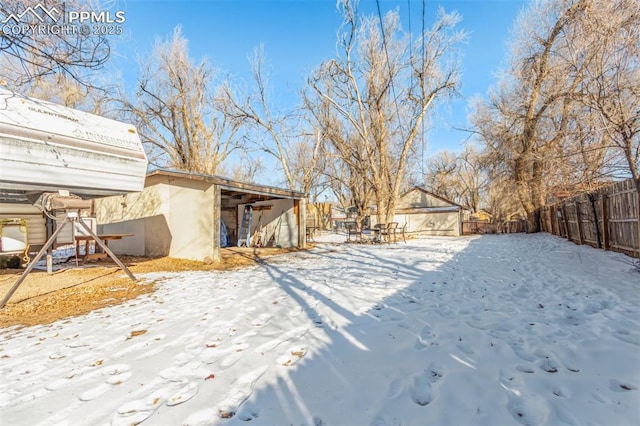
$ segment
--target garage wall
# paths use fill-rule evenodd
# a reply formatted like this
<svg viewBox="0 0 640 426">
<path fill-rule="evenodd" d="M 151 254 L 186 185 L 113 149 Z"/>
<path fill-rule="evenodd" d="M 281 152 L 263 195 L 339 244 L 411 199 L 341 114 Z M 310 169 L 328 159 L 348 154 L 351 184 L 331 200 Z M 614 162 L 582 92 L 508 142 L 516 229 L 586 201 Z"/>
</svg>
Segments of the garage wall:
<svg viewBox="0 0 640 426">
<path fill-rule="evenodd" d="M 406 232 L 421 235 L 450 236 L 457 236 L 461 235 L 459 214 L 458 212 L 437 212 L 433 213 L 415 213 L 403 214 L 394 216 L 395 221 L 399 223 L 400 228 L 406 223 L 407 225 Z"/>
</svg>

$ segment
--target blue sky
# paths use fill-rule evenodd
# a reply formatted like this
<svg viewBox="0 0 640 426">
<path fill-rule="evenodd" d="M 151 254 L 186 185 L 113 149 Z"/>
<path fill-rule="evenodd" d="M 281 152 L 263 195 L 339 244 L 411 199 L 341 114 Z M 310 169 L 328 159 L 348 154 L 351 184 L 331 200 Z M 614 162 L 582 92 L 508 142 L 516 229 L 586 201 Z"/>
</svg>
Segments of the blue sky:
<svg viewBox="0 0 640 426">
<path fill-rule="evenodd" d="M 307 74 L 324 60 L 333 57 L 336 51 L 336 34 L 341 22 L 334 0 L 189 0 L 185 1 L 165 0 L 130 0 L 125 3 L 118 2 L 115 8 L 126 10 L 125 37 L 115 44 L 117 59 L 114 64 L 122 73 L 128 88 L 133 89 L 137 67 L 136 54 L 148 54 L 156 37 L 168 37 L 177 25 L 182 26 L 183 35 L 189 40 L 190 54 L 195 60 L 206 56 L 211 64 L 246 82 L 250 79 L 248 56 L 256 46 L 263 44 L 272 69 L 272 80 L 280 108 L 287 109 L 294 105 L 296 92 L 303 84 Z M 447 11 L 457 10 L 462 16 L 462 21 L 457 27 L 469 33 L 468 42 L 462 46 L 462 98 L 454 101 L 440 110 L 427 137 L 426 154 L 443 149 L 459 150 L 468 135 L 450 127 L 465 127 L 469 97 L 485 94 L 494 80 L 493 76 L 505 57 L 505 48 L 514 19 L 528 2 L 524 0 L 425 0 L 426 27 L 434 20 L 437 8 L 441 6 Z M 408 31 L 410 18 L 412 31 L 415 35 L 421 30 L 422 0 L 379 0 L 382 14 L 398 7 L 404 28 Z M 359 9 L 368 14 L 377 14 L 377 5 L 375 0 L 361 0 Z"/>
</svg>

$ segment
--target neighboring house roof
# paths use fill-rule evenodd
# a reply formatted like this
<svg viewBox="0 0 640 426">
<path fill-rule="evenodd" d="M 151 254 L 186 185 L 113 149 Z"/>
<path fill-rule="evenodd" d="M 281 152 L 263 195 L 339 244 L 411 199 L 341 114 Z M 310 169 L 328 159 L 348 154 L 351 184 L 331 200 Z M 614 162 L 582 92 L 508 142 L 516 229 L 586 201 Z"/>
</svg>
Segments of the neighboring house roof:
<svg viewBox="0 0 640 426">
<path fill-rule="evenodd" d="M 493 217 L 493 214 L 483 209 L 481 209 L 477 211 L 473 213 L 472 212 L 472 216 L 480 216 L 485 215 L 491 217 Z"/>
<path fill-rule="evenodd" d="M 427 195 L 437 199 L 443 202 L 452 206 L 455 206 L 463 210 L 470 210 L 469 208 L 461 205 L 445 198 L 425 189 L 424 187 L 415 186 L 403 194 L 402 194 L 400 198 L 403 198 L 412 192 L 417 190 Z"/>
<path fill-rule="evenodd" d="M 396 209 L 396 213 L 438 213 L 455 212 L 459 212 L 461 208 L 457 206 L 439 207 L 420 207 L 404 208 L 400 208 Z"/>
<path fill-rule="evenodd" d="M 218 185 L 225 190 L 236 191 L 261 195 L 266 195 L 275 196 L 280 198 L 299 199 L 306 198 L 306 194 L 302 192 L 258 184 L 237 181 L 215 175 L 211 175 L 182 171 L 162 169 L 157 169 L 147 174 L 145 182 L 145 187 L 160 182 L 172 179 L 183 179 L 196 180 Z"/>
</svg>

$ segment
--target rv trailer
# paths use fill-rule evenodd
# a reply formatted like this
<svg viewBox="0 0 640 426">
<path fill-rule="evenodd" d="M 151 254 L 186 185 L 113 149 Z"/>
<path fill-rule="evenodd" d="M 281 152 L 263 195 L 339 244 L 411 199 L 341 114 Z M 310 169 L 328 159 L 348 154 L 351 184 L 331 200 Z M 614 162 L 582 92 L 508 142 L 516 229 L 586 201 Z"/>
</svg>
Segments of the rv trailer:
<svg viewBox="0 0 640 426">
<path fill-rule="evenodd" d="M 53 192 L 65 190 L 85 198 L 91 198 L 139 191 L 143 189 L 147 166 L 147 159 L 136 129 L 131 125 L 48 102 L 22 96 L 5 89 L 0 89 L 0 192 L 21 193 L 34 200 L 41 192 Z"/>
</svg>

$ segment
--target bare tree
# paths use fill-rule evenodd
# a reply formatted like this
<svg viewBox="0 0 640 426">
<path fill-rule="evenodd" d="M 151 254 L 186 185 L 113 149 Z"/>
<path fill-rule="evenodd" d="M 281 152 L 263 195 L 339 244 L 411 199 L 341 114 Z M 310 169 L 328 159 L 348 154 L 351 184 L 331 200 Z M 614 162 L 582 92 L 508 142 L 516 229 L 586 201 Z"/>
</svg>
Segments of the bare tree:
<svg viewBox="0 0 640 426">
<path fill-rule="evenodd" d="M 116 104 L 107 94 L 105 89 L 109 85 L 105 82 L 100 84 L 100 79 L 93 79 L 93 86 L 88 86 L 81 83 L 66 74 L 60 73 L 35 78 L 31 83 L 20 88 L 22 94 L 34 98 L 54 102 L 72 108 L 77 109 L 95 114 L 117 118 L 117 113 L 113 110 L 118 108 Z"/>
<path fill-rule="evenodd" d="M 270 75 L 263 46 L 258 46 L 249 60 L 252 71 L 253 85 L 249 94 L 242 100 L 229 86 L 225 87 L 225 95 L 232 107 L 231 111 L 235 119 L 240 120 L 244 126 L 254 131 L 255 138 L 251 140 L 259 150 L 271 156 L 277 160 L 283 173 L 288 187 L 309 194 L 321 178 L 323 161 L 320 148 L 323 141 L 322 132 L 308 125 L 307 121 L 299 109 L 283 113 L 278 113 L 271 97 Z"/>
<path fill-rule="evenodd" d="M 459 165 L 458 160 L 455 154 L 449 151 L 441 151 L 430 157 L 426 163 L 426 169 L 424 179 L 424 185 L 426 189 L 438 195 L 455 202 L 460 202 L 459 195 L 461 191 L 459 187 L 458 170 Z"/>
<path fill-rule="evenodd" d="M 147 148 L 151 163 L 157 166 L 208 174 L 216 173 L 219 167 L 239 145 L 241 123 L 232 113 L 221 83 L 218 88 L 214 87 L 214 71 L 205 59 L 197 64 L 193 63 L 188 54 L 188 43 L 178 26 L 170 39 L 158 40 L 143 67 L 139 78 L 137 95 L 134 101 L 125 101 L 125 109 L 132 113 L 139 124 L 139 131 Z"/>
<path fill-rule="evenodd" d="M 493 157 L 501 157 L 510 167 L 513 180 L 518 190 L 519 199 L 531 220 L 530 230 L 536 231 L 538 222 L 536 215 L 539 208 L 545 205 L 549 181 L 557 169 L 557 148 L 576 135 L 572 131 L 570 124 L 575 120 L 574 100 L 583 82 L 581 72 L 565 60 L 566 54 L 565 36 L 586 8 L 584 1 L 563 0 L 554 2 L 546 1 L 534 4 L 519 17 L 510 53 L 510 65 L 501 76 L 501 80 L 491 95 L 488 105 L 476 110 L 473 120 L 488 148 L 496 153 Z M 577 66 L 583 68 L 586 62 Z"/>
<path fill-rule="evenodd" d="M 425 188 L 436 194 L 462 205 L 469 207 L 472 211 L 476 212 L 481 208 L 481 204 L 486 204 L 486 191 L 488 187 L 489 180 L 483 158 L 477 148 L 467 144 L 461 153 L 454 153 L 445 150 L 438 153 L 429 159 L 425 176 Z"/>
<path fill-rule="evenodd" d="M 635 181 L 640 195 L 640 3 L 633 0 L 617 0 L 613 1 L 593 0 L 593 5 L 585 15 L 578 35 L 585 42 L 572 44 L 574 55 L 570 58 L 577 63 L 589 48 L 592 57 L 586 69 L 586 83 L 580 99 L 592 113 L 591 117 L 600 128 L 602 133 L 609 141 L 612 148 L 623 158 L 626 171 Z"/>
<path fill-rule="evenodd" d="M 414 143 L 422 128 L 422 124 L 436 101 L 455 94 L 458 83 L 458 73 L 452 57 L 454 45 L 465 36 L 453 30 L 460 17 L 455 14 L 447 14 L 440 10 L 438 19 L 430 30 L 416 38 L 414 47 L 410 48 L 410 37 L 400 29 L 398 12 L 388 12 L 381 21 L 376 17 L 363 17 L 358 14 L 356 1 L 339 1 L 344 20 L 338 43 L 341 54 L 338 58 L 324 62 L 309 81 L 314 100 L 310 105 L 315 111 L 314 116 L 327 139 L 353 176 L 359 175 L 357 180 L 369 186 L 374 195 L 380 222 L 391 221 L 402 186 L 406 183 L 407 167 Z"/>
<path fill-rule="evenodd" d="M 33 29 L 62 24 L 65 10 L 84 11 L 101 9 L 101 5 L 96 1 L 64 0 L 41 0 L 26 13 L 29 4 L 23 0 L 3 0 L 0 4 L 0 13 L 4 18 L 5 29 L 0 38 L 0 51 L 2 55 L 0 61 L 2 69 L 1 75 L 7 85 L 13 89 L 20 90 L 29 85 L 36 79 L 56 74 L 63 74 L 85 86 L 93 86 L 91 72 L 100 70 L 109 59 L 111 51 L 108 34 L 86 34 L 78 28 L 74 31 L 50 31 Z"/>
<path fill-rule="evenodd" d="M 593 0 L 594 5 L 585 16 L 580 35 L 594 45 L 593 58 L 588 65 L 587 70 L 588 78 L 581 99 L 593 114 L 596 120 L 602 127 L 604 136 L 610 141 L 613 149 L 624 161 L 625 169 L 635 182 L 637 198 L 637 210 L 640 214 L 640 3 L 634 0 Z M 637 237 L 640 242 L 640 219 L 637 228 Z M 574 62 L 581 55 L 574 55 Z"/>
<path fill-rule="evenodd" d="M 259 157 L 250 157 L 247 151 L 241 149 L 239 157 L 240 159 L 229 165 L 222 164 L 217 172 L 221 175 L 240 182 L 256 182 L 258 173 L 264 170 L 265 166 L 261 158 Z"/>
<path fill-rule="evenodd" d="M 631 0 L 565 0 L 537 2 L 520 17 L 510 57 L 510 65 L 491 94 L 489 101 L 476 107 L 473 120 L 491 158 L 501 161 L 517 187 L 520 201 L 532 220 L 530 229 L 535 230 L 538 223 L 535 213 L 546 204 L 547 192 L 554 188 L 584 191 L 605 179 L 619 177 L 621 169 L 638 181 L 640 122 L 638 118 L 639 68 L 639 4 Z"/>
</svg>

